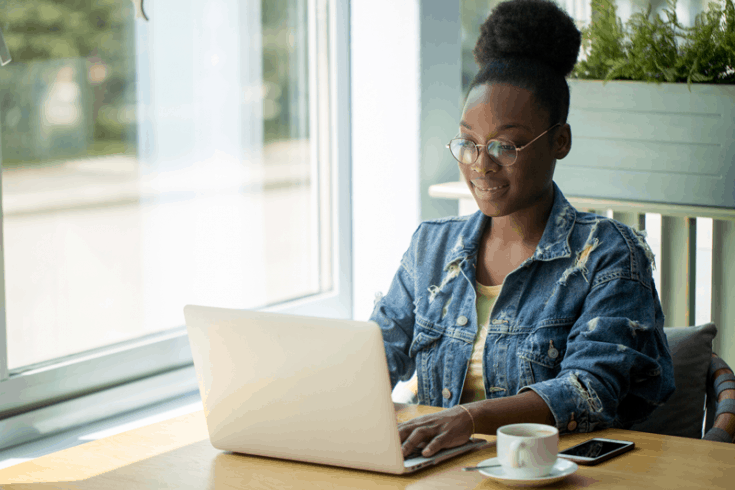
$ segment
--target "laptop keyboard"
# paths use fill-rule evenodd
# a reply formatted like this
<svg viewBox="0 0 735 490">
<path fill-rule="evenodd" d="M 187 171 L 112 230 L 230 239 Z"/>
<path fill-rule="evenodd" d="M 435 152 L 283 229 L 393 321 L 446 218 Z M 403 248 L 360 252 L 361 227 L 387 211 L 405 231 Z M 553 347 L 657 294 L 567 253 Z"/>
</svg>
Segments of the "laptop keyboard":
<svg viewBox="0 0 735 490">
<path fill-rule="evenodd" d="M 404 461 L 407 460 L 418 457 L 424 457 L 421 453 L 425 447 L 426 446 L 421 446 L 423 447 L 415 447 L 412 452 L 405 456 L 404 457 Z"/>
</svg>

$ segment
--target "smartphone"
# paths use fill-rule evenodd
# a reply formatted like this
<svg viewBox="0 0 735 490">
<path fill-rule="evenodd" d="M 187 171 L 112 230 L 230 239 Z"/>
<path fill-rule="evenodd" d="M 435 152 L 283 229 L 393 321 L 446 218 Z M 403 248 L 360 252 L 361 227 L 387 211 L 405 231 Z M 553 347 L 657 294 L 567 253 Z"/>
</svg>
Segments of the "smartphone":
<svg viewBox="0 0 735 490">
<path fill-rule="evenodd" d="M 626 452 L 634 448 L 634 442 L 599 438 L 594 438 L 559 452 L 557 456 L 585 465 L 594 465 Z"/>
</svg>

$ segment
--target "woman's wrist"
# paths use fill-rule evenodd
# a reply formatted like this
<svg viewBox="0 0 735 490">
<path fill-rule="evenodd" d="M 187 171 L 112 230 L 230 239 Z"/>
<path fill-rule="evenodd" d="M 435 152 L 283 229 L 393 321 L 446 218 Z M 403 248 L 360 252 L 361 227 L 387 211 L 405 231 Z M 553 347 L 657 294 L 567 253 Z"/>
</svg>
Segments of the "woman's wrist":
<svg viewBox="0 0 735 490">
<path fill-rule="evenodd" d="M 554 419 L 549 408 L 540 396 L 533 391 L 528 391 L 509 397 L 498 398 L 480 401 L 458 406 L 464 409 L 472 416 L 474 424 L 474 432 L 487 435 L 494 435 L 499 427 L 510 424 L 521 423 L 537 423 L 554 425 Z"/>
<path fill-rule="evenodd" d="M 476 432 L 476 428 L 474 418 L 472 414 L 467 407 L 466 407 L 462 405 L 456 405 L 465 412 L 469 417 L 471 421 L 472 425 L 472 430 L 471 435 L 474 435 Z"/>
</svg>

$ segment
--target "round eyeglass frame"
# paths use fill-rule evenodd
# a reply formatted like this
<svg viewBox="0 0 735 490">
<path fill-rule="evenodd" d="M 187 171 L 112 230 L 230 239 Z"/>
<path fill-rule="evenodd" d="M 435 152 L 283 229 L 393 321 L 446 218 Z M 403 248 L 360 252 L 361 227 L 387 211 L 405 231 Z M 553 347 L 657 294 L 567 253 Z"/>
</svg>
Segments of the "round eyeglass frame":
<svg viewBox="0 0 735 490">
<path fill-rule="evenodd" d="M 450 149 L 450 153 L 461 165 L 472 165 L 477 161 L 480 155 L 480 151 L 476 151 L 481 147 L 485 147 L 485 153 L 499 165 L 505 167 L 513 165 L 517 162 L 519 152 L 524 149 L 556 127 L 563 125 L 560 123 L 556 123 L 525 145 L 519 147 L 509 140 L 497 139 L 490 140 L 486 145 L 479 145 L 466 138 L 453 138 L 447 143 L 446 148 Z M 499 141 L 513 145 L 516 151 L 514 161 L 508 164 L 502 164 L 490 155 L 487 149 L 489 145 L 497 141 Z M 458 159 L 451 150 L 450 145 L 454 140 L 464 140 L 473 143 L 476 149 L 475 154 L 476 156 L 472 162 L 468 163 L 463 162 Z"/>
</svg>

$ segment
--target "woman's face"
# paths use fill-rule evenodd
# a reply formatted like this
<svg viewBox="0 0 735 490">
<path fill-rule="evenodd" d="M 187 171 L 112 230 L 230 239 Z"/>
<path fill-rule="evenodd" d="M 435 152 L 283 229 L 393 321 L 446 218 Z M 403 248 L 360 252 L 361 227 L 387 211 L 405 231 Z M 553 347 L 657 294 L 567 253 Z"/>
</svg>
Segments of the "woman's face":
<svg viewBox="0 0 735 490">
<path fill-rule="evenodd" d="M 473 165 L 459 164 L 460 169 L 481 211 L 487 216 L 496 217 L 506 216 L 541 205 L 553 196 L 553 186 L 552 182 L 556 159 L 565 157 L 571 147 L 571 134 L 569 126 L 556 127 L 518 153 L 515 163 L 509 166 L 501 166 L 491 159 L 484 147 L 480 149 L 480 155 Z M 522 148 L 556 122 L 549 122 L 549 115 L 534 108 L 532 92 L 510 85 L 493 84 L 476 86 L 468 96 L 460 125 L 460 136 L 482 146 L 492 139 L 503 139 L 509 141 Z"/>
</svg>

